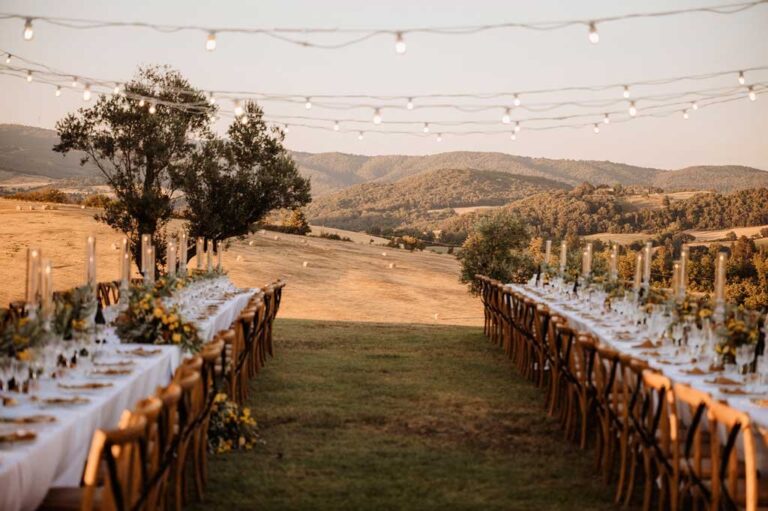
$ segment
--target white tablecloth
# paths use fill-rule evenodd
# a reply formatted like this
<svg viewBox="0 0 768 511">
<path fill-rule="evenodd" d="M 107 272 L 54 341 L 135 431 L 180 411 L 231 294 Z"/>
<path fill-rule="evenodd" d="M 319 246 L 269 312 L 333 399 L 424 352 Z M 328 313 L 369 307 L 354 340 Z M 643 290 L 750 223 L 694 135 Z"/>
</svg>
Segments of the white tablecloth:
<svg viewBox="0 0 768 511">
<path fill-rule="evenodd" d="M 161 353 L 148 357 L 130 357 L 135 363 L 131 375 L 94 378 L 94 381 L 111 381 L 113 386 L 97 390 L 61 390 L 55 381 L 43 381 L 39 393 L 43 394 L 88 397 L 90 403 L 68 407 L 43 408 L 23 395 L 18 396 L 20 405 L 12 407 L 0 407 L 0 417 L 20 417 L 38 414 L 48 414 L 56 416 L 56 422 L 51 424 L 22 426 L 37 432 L 37 439 L 29 443 L 21 443 L 10 446 L 0 444 L 0 511 L 34 510 L 42 501 L 50 487 L 71 487 L 79 485 L 93 433 L 97 428 L 115 428 L 123 411 L 132 408 L 137 401 L 154 393 L 157 387 L 168 384 L 183 355 L 177 346 L 145 346 L 146 350 L 160 348 Z M 223 303 L 213 300 L 218 306 L 218 310 L 205 320 L 196 321 L 202 340 L 208 341 L 219 331 L 227 328 L 247 303 L 254 291 L 246 291 L 232 297 Z M 121 345 L 114 332 L 107 332 L 108 343 L 103 348 L 105 359 L 126 359 L 130 356 L 116 352 L 133 350 L 141 345 Z M 0 425 L 5 431 L 11 426 Z"/>
</svg>

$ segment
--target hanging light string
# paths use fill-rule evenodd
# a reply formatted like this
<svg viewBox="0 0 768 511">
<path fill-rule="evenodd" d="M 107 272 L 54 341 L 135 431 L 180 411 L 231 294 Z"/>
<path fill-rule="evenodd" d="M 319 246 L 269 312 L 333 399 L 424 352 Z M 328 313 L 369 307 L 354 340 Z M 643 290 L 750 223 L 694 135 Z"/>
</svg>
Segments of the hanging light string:
<svg viewBox="0 0 768 511">
<path fill-rule="evenodd" d="M 404 54 L 406 49 L 405 36 L 412 34 L 451 35 L 469 35 L 489 31 L 516 29 L 540 31 L 553 31 L 575 26 L 587 27 L 589 40 L 592 44 L 599 42 L 598 26 L 619 21 L 648 18 L 662 18 L 697 13 L 724 15 L 736 14 L 766 3 L 768 0 L 754 0 L 736 3 L 703 6 L 661 11 L 641 12 L 595 18 L 529 22 L 507 22 L 475 25 L 429 26 L 402 28 L 286 27 L 220 27 L 193 25 L 180 25 L 100 20 L 51 16 L 39 16 L 15 13 L 0 13 L 0 19 L 23 21 L 23 39 L 28 40 L 34 39 L 34 23 L 42 22 L 69 29 L 86 30 L 109 28 L 137 28 L 151 30 L 162 33 L 176 33 L 186 31 L 203 32 L 206 36 L 205 49 L 212 52 L 216 47 L 216 35 L 223 34 L 263 35 L 305 48 L 337 49 L 352 46 L 378 36 L 394 37 L 396 54 Z M 320 42 L 306 36 L 322 36 L 335 35 L 344 37 L 336 42 Z"/>
</svg>

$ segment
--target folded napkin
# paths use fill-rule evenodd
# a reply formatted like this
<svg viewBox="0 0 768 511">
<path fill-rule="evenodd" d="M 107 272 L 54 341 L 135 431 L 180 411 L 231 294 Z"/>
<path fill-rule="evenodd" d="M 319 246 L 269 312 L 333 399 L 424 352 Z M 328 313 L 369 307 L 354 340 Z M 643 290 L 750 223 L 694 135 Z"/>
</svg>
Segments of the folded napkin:
<svg viewBox="0 0 768 511">
<path fill-rule="evenodd" d="M 0 396 L 0 401 L 2 405 L 3 406 L 7 407 L 16 406 L 18 403 L 16 399 L 10 396 Z"/>
<path fill-rule="evenodd" d="M 715 379 L 705 380 L 706 383 L 720 385 L 739 385 L 743 382 L 736 381 L 727 377 L 723 376 L 717 376 Z"/>
<path fill-rule="evenodd" d="M 726 394 L 733 395 L 745 395 L 749 394 L 749 393 L 741 389 L 737 388 L 725 388 L 721 389 L 721 391 Z"/>
<path fill-rule="evenodd" d="M 34 424 L 55 422 L 56 418 L 50 415 L 30 415 L 32 416 L 18 417 L 0 417 L 0 423 L 9 424 Z"/>
<path fill-rule="evenodd" d="M 647 339 L 641 343 L 633 345 L 632 347 L 635 348 L 655 348 L 656 344 L 652 341 L 649 339 Z"/>
<path fill-rule="evenodd" d="M 702 375 L 709 374 L 713 371 L 709 370 L 703 370 L 697 367 L 687 370 L 683 370 L 683 373 L 690 375 Z"/>
<path fill-rule="evenodd" d="M 85 404 L 91 401 L 87 398 L 78 396 L 66 397 L 58 397 L 40 398 L 36 396 L 32 396 L 30 399 L 33 401 L 38 401 L 44 404 L 49 405 L 68 405 Z"/>
<path fill-rule="evenodd" d="M 133 355 L 143 357 L 147 357 L 155 355 L 160 353 L 161 351 L 159 348 L 155 349 L 147 349 L 140 347 L 129 351 L 119 351 L 119 353 L 124 354 Z"/>
<path fill-rule="evenodd" d="M 752 403 L 760 407 L 767 408 L 768 408 L 768 399 L 754 399 L 753 398 Z"/>
<path fill-rule="evenodd" d="M 30 441 L 36 439 L 37 435 L 34 431 L 20 429 L 16 431 L 7 433 L 0 433 L 0 443 L 10 443 L 26 441 Z"/>
<path fill-rule="evenodd" d="M 654 357 L 658 357 L 661 356 L 660 352 L 656 350 L 652 350 L 654 351 L 649 351 L 643 352 L 643 355 Z"/>
<path fill-rule="evenodd" d="M 92 375 L 105 376 L 115 376 L 128 375 L 132 373 L 132 369 L 108 368 L 104 369 L 98 369 L 91 372 Z"/>
<path fill-rule="evenodd" d="M 58 386 L 63 389 L 80 389 L 78 390 L 86 389 L 90 390 L 95 389 L 99 389 L 112 386 L 112 383 L 108 382 L 87 382 L 85 383 L 59 383 Z"/>
</svg>

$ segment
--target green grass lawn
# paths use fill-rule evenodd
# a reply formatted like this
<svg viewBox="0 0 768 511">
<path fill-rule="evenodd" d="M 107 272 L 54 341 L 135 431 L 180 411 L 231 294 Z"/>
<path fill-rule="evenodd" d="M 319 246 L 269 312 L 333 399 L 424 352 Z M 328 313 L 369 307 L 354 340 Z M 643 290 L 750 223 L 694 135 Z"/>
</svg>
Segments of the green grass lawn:
<svg viewBox="0 0 768 511">
<path fill-rule="evenodd" d="M 259 423 L 264 443 L 253 450 L 212 456 L 208 489 L 204 503 L 189 506 L 193 509 L 266 510 L 281 509 L 336 510 L 451 509 L 506 510 L 611 509 L 613 487 L 603 485 L 593 471 L 593 452 L 584 453 L 563 440 L 558 424 L 545 416 L 541 391 L 516 375 L 508 360 L 483 336 L 480 328 L 446 326 L 373 324 L 291 320 L 278 320 L 275 327 L 276 356 L 252 383 L 250 405 Z"/>
</svg>

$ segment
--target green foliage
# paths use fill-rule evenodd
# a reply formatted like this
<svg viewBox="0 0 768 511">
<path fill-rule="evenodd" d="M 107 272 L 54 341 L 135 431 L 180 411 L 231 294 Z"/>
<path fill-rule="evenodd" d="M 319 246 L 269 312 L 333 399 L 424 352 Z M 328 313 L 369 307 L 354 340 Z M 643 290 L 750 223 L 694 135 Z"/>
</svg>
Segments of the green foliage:
<svg viewBox="0 0 768 511">
<path fill-rule="evenodd" d="M 402 236 L 396 236 L 390 239 L 390 240 L 387 244 L 388 247 L 398 248 L 402 248 L 406 250 L 412 251 L 417 250 L 423 250 L 426 248 L 426 244 L 423 241 L 416 237 L 411 235 L 404 235 Z"/>
<path fill-rule="evenodd" d="M 89 326 L 88 322 L 93 318 L 97 308 L 97 301 L 94 293 L 90 286 L 86 286 L 76 287 L 66 291 L 57 294 L 54 300 L 54 311 L 52 324 L 53 330 L 56 334 L 60 335 L 65 339 L 72 339 L 74 334 L 85 332 Z"/>
<path fill-rule="evenodd" d="M 214 106 L 209 106 L 203 93 L 193 88 L 180 73 L 164 66 L 152 66 L 139 69 L 135 77 L 125 85 L 125 95 L 100 95 L 93 106 L 81 109 L 59 121 L 56 126 L 60 141 L 53 150 L 64 154 L 74 151 L 82 151 L 81 164 L 92 163 L 100 170 L 115 193 L 115 200 L 106 203 L 103 212 L 96 215 L 97 219 L 124 233 L 129 237 L 134 261 L 140 261 L 140 236 L 144 233 L 154 233 L 158 265 L 164 261 L 163 229 L 171 217 L 173 189 L 167 187 L 174 173 L 188 166 L 195 147 L 192 137 L 206 137 L 209 133 L 209 114 L 215 111 Z M 194 105 L 194 108 L 166 107 L 163 102 Z M 152 98 L 142 108 L 137 97 Z M 156 103 L 156 114 L 149 113 L 149 103 Z"/>
<path fill-rule="evenodd" d="M 311 200 L 309 179 L 301 177 L 295 164 L 282 144 L 285 135 L 277 128 L 269 128 L 263 119 L 263 111 L 255 103 L 248 102 L 243 106 L 249 123 L 233 122 L 228 129 L 226 140 L 209 133 L 202 142 L 198 151 L 194 152 L 187 167 L 173 170 L 173 180 L 185 193 L 188 206 L 186 216 L 189 221 L 190 240 L 199 236 L 218 241 L 229 237 L 246 235 L 253 224 L 261 220 L 272 210 L 283 208 L 295 209 L 306 204 Z"/>
<path fill-rule="evenodd" d="M 44 341 L 45 336 L 41 319 L 25 317 L 18 318 L 11 315 L 10 311 L 6 309 L 0 309 L 0 359 L 7 357 L 17 358 L 23 360 L 27 358 L 28 354 L 27 349 L 35 346 Z"/>
<path fill-rule="evenodd" d="M 478 292 L 475 275 L 480 274 L 506 282 L 522 282 L 527 280 L 534 271 L 534 261 L 527 251 L 530 240 L 530 235 L 519 217 L 505 211 L 500 211 L 481 219 L 463 245 L 458 257 L 461 263 L 461 281 L 468 284 L 471 292 Z"/>
<path fill-rule="evenodd" d="M 222 453 L 234 450 L 249 451 L 259 440 L 258 430 L 256 421 L 251 415 L 249 407 L 240 407 L 236 402 L 229 400 L 226 394 L 220 393 L 215 396 L 208 429 L 208 450 L 214 453 Z"/>
</svg>

